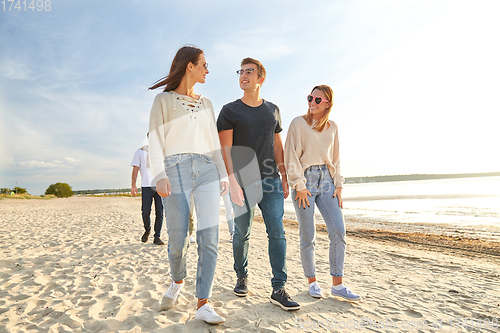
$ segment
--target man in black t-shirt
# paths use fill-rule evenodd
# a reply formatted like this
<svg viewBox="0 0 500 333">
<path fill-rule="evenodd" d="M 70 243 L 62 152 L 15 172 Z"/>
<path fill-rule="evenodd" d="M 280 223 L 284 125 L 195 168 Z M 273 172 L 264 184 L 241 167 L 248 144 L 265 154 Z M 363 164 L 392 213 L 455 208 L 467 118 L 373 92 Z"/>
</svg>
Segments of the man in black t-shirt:
<svg viewBox="0 0 500 333">
<path fill-rule="evenodd" d="M 233 241 L 234 266 L 237 276 L 237 282 L 234 291 L 237 296 L 245 297 L 248 293 L 248 253 L 250 233 L 256 204 L 261 209 L 268 237 L 269 258 L 273 272 L 271 302 L 287 310 L 298 310 L 301 306 L 292 300 L 284 288 L 287 279 L 286 260 L 286 241 L 283 226 L 284 200 L 288 195 L 288 186 L 284 162 L 283 147 L 280 133 L 282 130 L 279 109 L 276 105 L 260 98 L 260 89 L 265 79 L 266 71 L 260 62 L 251 58 L 245 58 L 241 63 L 241 69 L 237 71 L 239 75 L 239 84 L 244 93 L 242 98 L 223 106 L 217 121 L 217 126 L 229 177 L 231 199 L 233 203 L 235 230 Z"/>
</svg>

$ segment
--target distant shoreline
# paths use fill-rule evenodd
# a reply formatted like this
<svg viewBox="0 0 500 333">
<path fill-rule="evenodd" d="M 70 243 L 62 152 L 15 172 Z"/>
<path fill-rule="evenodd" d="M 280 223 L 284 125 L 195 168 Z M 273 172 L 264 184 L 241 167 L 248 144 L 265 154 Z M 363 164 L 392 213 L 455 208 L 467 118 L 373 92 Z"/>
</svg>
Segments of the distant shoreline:
<svg viewBox="0 0 500 333">
<path fill-rule="evenodd" d="M 425 180 L 446 179 L 463 178 L 486 177 L 493 177 L 500 176 L 500 172 L 492 172 L 488 173 L 473 173 L 451 174 L 422 174 L 400 175 L 375 176 L 363 177 L 346 177 L 344 183 L 347 184 L 365 183 L 382 182 L 406 181 Z"/>
<path fill-rule="evenodd" d="M 422 174 L 400 175 L 373 176 L 361 177 L 345 177 L 345 184 L 369 183 L 380 182 L 408 181 L 442 179 L 464 178 L 481 177 L 491 177 L 500 176 L 500 172 L 491 172 L 487 173 L 473 173 L 451 174 Z M 123 188 L 119 189 L 103 189 L 81 190 L 73 190 L 74 195 L 107 194 L 121 194 L 130 193 L 131 188 Z"/>
</svg>

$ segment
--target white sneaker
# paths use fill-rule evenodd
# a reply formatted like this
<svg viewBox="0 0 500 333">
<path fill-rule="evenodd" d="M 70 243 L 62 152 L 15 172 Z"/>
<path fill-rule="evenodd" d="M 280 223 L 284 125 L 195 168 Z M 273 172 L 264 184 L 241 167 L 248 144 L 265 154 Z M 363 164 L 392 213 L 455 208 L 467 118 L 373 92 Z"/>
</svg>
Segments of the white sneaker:
<svg viewBox="0 0 500 333">
<path fill-rule="evenodd" d="M 164 311 L 168 310 L 172 308 L 176 305 L 179 294 L 181 290 L 184 285 L 184 281 L 182 284 L 178 284 L 174 282 L 172 282 L 172 283 L 167 291 L 163 296 L 161 300 L 160 309 L 160 311 Z"/>
<path fill-rule="evenodd" d="M 342 285 L 342 289 L 338 290 L 337 290 L 332 286 L 331 292 L 332 296 L 339 298 L 341 298 L 348 301 L 360 301 L 362 300 L 361 296 L 353 292 L 347 287 Z"/>
<path fill-rule="evenodd" d="M 217 314 L 213 308 L 207 303 L 201 307 L 196 311 L 195 319 L 202 320 L 210 324 L 220 324 L 225 322 L 226 320 L 225 318 Z"/>
<path fill-rule="evenodd" d="M 191 235 L 190 238 L 190 243 L 196 243 L 196 239 Z"/>
<path fill-rule="evenodd" d="M 312 297 L 317 298 L 322 298 L 324 297 L 321 289 L 317 281 L 315 281 L 309 284 L 309 293 Z"/>
</svg>

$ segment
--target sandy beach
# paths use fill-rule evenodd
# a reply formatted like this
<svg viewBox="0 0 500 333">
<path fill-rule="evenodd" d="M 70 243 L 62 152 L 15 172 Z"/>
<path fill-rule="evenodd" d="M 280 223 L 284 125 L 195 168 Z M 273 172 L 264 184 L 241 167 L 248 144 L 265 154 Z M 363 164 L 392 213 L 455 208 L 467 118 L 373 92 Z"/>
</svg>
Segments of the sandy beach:
<svg viewBox="0 0 500 333">
<path fill-rule="evenodd" d="M 169 311 L 158 311 L 159 301 L 171 281 L 166 247 L 140 241 L 143 230 L 140 209 L 140 198 L 124 197 L 74 197 L 66 199 L 38 200 L 0 200 L 0 332 L 300 332 L 304 331 L 417 332 L 500 332 L 500 252 L 498 243 L 412 233 L 395 233 L 357 228 L 352 230 L 347 219 L 348 238 L 344 283 L 363 296 L 363 302 L 353 303 L 337 300 L 329 295 L 331 283 L 328 266 L 328 239 L 324 230 L 319 230 L 317 238 L 317 278 L 327 295 L 323 300 L 309 297 L 300 261 L 297 223 L 286 220 L 288 281 L 287 290 L 302 307 L 299 311 L 287 312 L 269 302 L 271 272 L 267 252 L 267 238 L 264 225 L 257 219 L 253 226 L 249 259 L 249 297 L 239 298 L 234 295 L 235 274 L 232 267 L 232 249 L 222 209 L 221 214 L 219 254 L 211 304 L 227 321 L 223 325 L 213 326 L 194 319 L 196 306 L 195 281 L 197 256 L 195 243 L 188 250 L 188 276 L 177 307 Z M 167 242 L 165 226 L 161 238 Z"/>
</svg>

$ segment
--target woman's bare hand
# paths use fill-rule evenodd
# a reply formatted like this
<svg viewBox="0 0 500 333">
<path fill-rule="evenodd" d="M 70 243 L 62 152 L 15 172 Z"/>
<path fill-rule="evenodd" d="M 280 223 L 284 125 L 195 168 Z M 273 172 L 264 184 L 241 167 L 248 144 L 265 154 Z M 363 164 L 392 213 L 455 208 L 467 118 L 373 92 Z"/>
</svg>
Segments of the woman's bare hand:
<svg viewBox="0 0 500 333">
<path fill-rule="evenodd" d="M 163 178 L 156 183 L 156 192 L 162 197 L 166 197 L 170 195 L 171 193 L 171 186 L 168 178 Z"/>
<path fill-rule="evenodd" d="M 333 197 L 333 198 L 337 197 L 338 199 L 339 206 L 343 209 L 343 205 L 342 194 L 342 189 L 341 187 L 337 187 L 334 192 Z"/>
<path fill-rule="evenodd" d="M 298 201 L 299 206 L 300 208 L 302 203 L 304 209 L 306 208 L 306 204 L 307 202 L 307 206 L 310 207 L 310 202 L 309 204 L 308 196 L 311 197 L 313 197 L 312 196 L 308 189 L 303 189 L 305 190 L 297 190 L 295 200 Z"/>
</svg>

